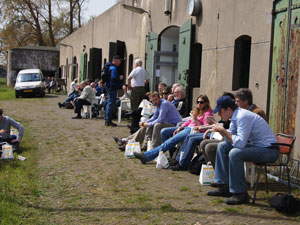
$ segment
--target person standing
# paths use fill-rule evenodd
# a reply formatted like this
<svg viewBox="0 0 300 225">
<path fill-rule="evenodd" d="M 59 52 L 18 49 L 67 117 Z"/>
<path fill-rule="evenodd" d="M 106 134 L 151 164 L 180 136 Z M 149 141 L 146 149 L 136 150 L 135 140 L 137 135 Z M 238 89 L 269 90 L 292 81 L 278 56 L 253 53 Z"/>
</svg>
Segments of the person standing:
<svg viewBox="0 0 300 225">
<path fill-rule="evenodd" d="M 109 65 L 109 72 L 110 76 L 109 80 L 106 84 L 107 95 L 108 95 L 106 108 L 105 113 L 105 126 L 110 126 L 115 127 L 118 125 L 114 123 L 112 121 L 112 116 L 113 110 L 115 106 L 117 98 L 117 93 L 119 88 L 120 90 L 122 86 L 123 75 L 119 75 L 117 69 L 118 65 L 119 67 L 121 63 L 121 58 L 118 56 L 114 56 L 112 61 Z"/>
<path fill-rule="evenodd" d="M 131 99 L 131 110 L 133 111 L 137 109 L 140 103 L 144 97 L 145 95 L 145 83 L 147 82 L 148 78 L 148 74 L 146 70 L 142 67 L 142 60 L 140 59 L 136 59 L 135 62 L 135 68 L 130 74 L 128 78 L 128 88 L 131 89 L 132 89 L 131 96 L 130 101 Z"/>
</svg>

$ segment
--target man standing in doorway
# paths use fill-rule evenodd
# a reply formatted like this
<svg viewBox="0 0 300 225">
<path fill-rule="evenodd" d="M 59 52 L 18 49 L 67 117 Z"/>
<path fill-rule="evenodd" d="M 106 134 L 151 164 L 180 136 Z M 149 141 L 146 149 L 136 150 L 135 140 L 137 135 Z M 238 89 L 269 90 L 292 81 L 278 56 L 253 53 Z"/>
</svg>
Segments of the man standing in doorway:
<svg viewBox="0 0 300 225">
<path fill-rule="evenodd" d="M 121 64 L 121 58 L 118 56 L 114 56 L 112 61 L 109 65 L 109 70 L 110 78 L 108 82 L 106 84 L 106 88 L 108 97 L 107 102 L 105 113 L 105 126 L 110 126 L 115 127 L 118 125 L 114 123 L 112 121 L 112 114 L 117 98 L 117 93 L 118 89 L 121 89 L 122 85 L 123 75 L 118 75 L 117 67 Z"/>
<path fill-rule="evenodd" d="M 128 88 L 131 89 L 132 89 L 131 96 L 130 101 L 131 99 L 131 110 L 133 111 L 137 109 L 140 103 L 144 97 L 145 95 L 145 85 L 147 81 L 148 83 L 148 75 L 145 69 L 143 68 L 142 67 L 142 60 L 140 59 L 136 59 L 135 62 L 135 68 L 130 74 L 128 78 Z"/>
</svg>

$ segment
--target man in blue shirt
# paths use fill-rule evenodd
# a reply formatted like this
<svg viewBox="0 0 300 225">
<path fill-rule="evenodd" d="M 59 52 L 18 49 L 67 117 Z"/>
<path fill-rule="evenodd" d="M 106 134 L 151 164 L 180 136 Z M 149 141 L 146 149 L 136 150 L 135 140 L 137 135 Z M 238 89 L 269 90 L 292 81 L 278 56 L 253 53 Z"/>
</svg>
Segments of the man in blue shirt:
<svg viewBox="0 0 300 225">
<path fill-rule="evenodd" d="M 260 116 L 247 110 L 237 107 L 234 101 L 228 96 L 222 96 L 217 101 L 217 105 L 213 112 L 218 114 L 224 121 L 231 120 L 229 129 L 227 130 L 222 126 L 217 124 L 210 131 L 218 132 L 223 136 L 225 141 L 218 144 L 217 154 L 216 158 L 214 183 L 218 186 L 217 190 L 208 192 L 208 196 L 217 196 L 230 197 L 225 202 L 230 205 L 249 203 L 249 197 L 247 191 L 247 187 L 244 172 L 244 162 L 247 161 L 258 163 L 269 162 L 273 162 L 278 159 L 279 153 L 278 148 L 271 145 L 277 141 L 271 129 L 265 120 Z"/>
<path fill-rule="evenodd" d="M 118 56 L 114 56 L 113 59 L 112 63 L 110 63 L 109 67 L 110 79 L 106 84 L 106 88 L 108 97 L 107 102 L 105 113 L 105 126 L 112 126 L 114 127 L 118 125 L 114 123 L 112 121 L 112 113 L 116 103 L 117 97 L 117 93 L 118 89 L 121 89 L 122 85 L 123 75 L 119 75 L 117 69 L 117 68 L 121 63 L 121 58 Z"/>
<path fill-rule="evenodd" d="M 121 141 L 117 138 L 114 138 L 116 142 L 123 146 L 122 149 L 123 151 L 125 149 L 125 145 L 129 140 L 133 140 L 140 143 L 144 142 L 144 147 L 146 147 L 146 142 L 148 139 L 151 140 L 152 147 L 158 147 L 161 143 L 161 137 L 160 133 L 163 128 L 176 126 L 177 123 L 182 121 L 181 117 L 178 111 L 172 103 L 164 99 L 160 99 L 159 92 L 153 92 L 151 96 L 151 101 L 155 107 L 155 111 L 152 117 L 145 122 L 140 122 L 140 129 L 132 135 L 126 138 L 125 143 Z"/>
</svg>

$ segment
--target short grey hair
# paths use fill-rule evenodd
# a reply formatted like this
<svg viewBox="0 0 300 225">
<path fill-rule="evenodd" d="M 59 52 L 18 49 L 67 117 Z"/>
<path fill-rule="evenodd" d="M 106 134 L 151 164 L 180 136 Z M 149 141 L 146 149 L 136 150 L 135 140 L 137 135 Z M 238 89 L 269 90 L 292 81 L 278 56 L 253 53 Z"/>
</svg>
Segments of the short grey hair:
<svg viewBox="0 0 300 225">
<path fill-rule="evenodd" d="M 176 89 L 179 93 L 180 92 L 181 99 L 182 98 L 186 97 L 185 96 L 185 90 L 183 86 L 181 85 L 180 85 L 176 87 L 174 91 L 174 93 Z"/>
<path fill-rule="evenodd" d="M 253 96 L 251 90 L 246 88 L 240 88 L 234 95 L 236 99 L 237 96 L 240 100 L 245 101 L 247 100 L 249 105 L 252 105 L 253 100 Z"/>
<path fill-rule="evenodd" d="M 142 66 L 142 60 L 140 59 L 136 59 L 135 62 L 135 64 L 139 65 L 137 66 Z"/>
</svg>

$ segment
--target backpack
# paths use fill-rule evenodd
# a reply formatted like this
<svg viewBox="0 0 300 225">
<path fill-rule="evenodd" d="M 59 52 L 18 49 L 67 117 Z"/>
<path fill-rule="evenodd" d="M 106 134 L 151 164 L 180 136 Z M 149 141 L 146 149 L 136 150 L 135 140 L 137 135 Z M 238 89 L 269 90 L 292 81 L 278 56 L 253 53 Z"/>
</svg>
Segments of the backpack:
<svg viewBox="0 0 300 225">
<path fill-rule="evenodd" d="M 293 195 L 287 194 L 278 193 L 270 199 L 270 206 L 275 208 L 277 211 L 287 213 L 295 213 L 300 210 L 300 200 L 297 199 L 292 196 Z"/>
<path fill-rule="evenodd" d="M 113 64 L 107 63 L 106 63 L 103 68 L 101 72 L 101 79 L 103 83 L 103 84 L 109 82 L 110 78 L 110 71 L 109 67 Z"/>
<path fill-rule="evenodd" d="M 206 161 L 203 153 L 201 152 L 197 154 L 192 160 L 189 165 L 188 170 L 191 173 L 196 175 L 200 175 L 201 170 L 202 166 L 202 164 Z"/>
</svg>

